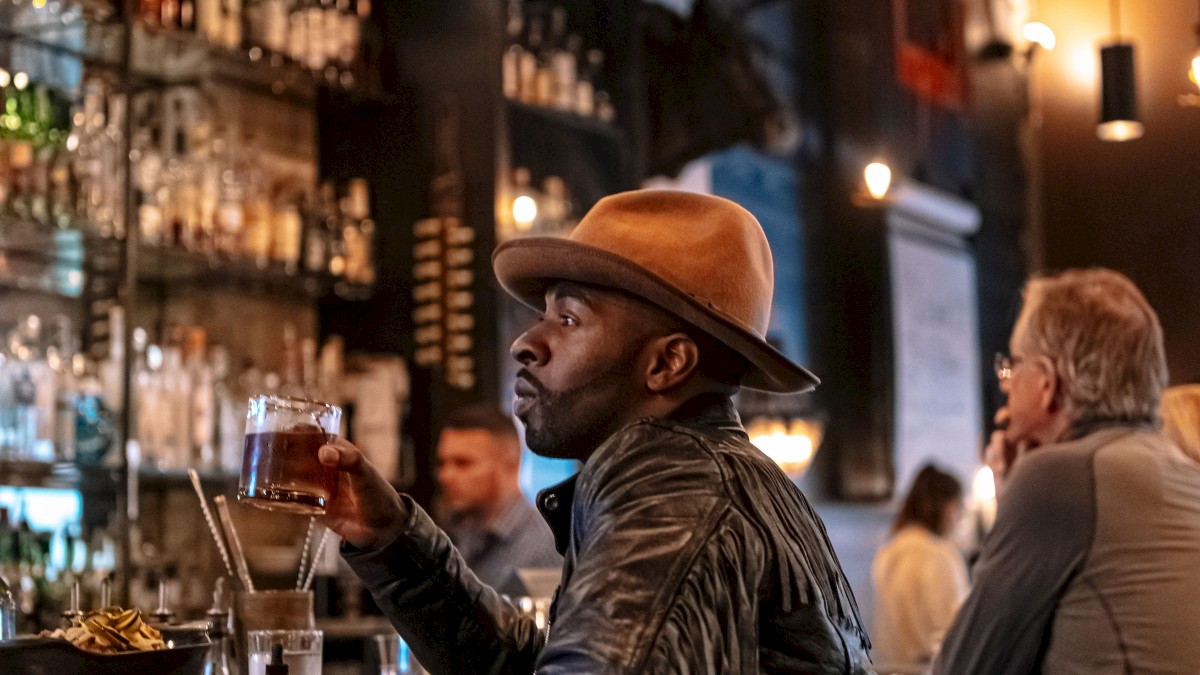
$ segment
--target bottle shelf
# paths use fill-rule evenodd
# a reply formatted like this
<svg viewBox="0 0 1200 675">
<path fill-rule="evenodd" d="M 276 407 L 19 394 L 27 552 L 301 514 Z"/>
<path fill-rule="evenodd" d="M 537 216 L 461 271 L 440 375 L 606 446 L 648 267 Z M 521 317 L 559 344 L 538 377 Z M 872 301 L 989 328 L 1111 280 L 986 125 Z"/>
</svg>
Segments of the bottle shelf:
<svg viewBox="0 0 1200 675">
<path fill-rule="evenodd" d="M 587 137 L 598 141 L 620 146 L 624 144 L 624 133 L 613 124 L 604 122 L 593 117 L 588 117 L 543 106 L 534 105 L 512 100 L 506 100 L 511 125 L 522 127 L 529 125 L 549 125 L 555 133 L 563 133 Z"/>
<path fill-rule="evenodd" d="M 119 23 L 95 23 L 80 20 L 64 22 L 54 21 L 32 26 L 0 26 L 0 44 L 15 45 L 38 52 L 76 60 L 91 68 L 115 72 L 123 68 L 123 26 Z"/>
<path fill-rule="evenodd" d="M 142 285 L 164 291 L 183 287 L 227 288 L 255 294 L 306 301 L 331 295 L 351 300 L 364 300 L 371 296 L 373 289 L 370 285 L 349 282 L 333 274 L 301 271 L 276 260 L 261 265 L 251 260 L 210 255 L 181 249 L 143 245 L 138 248 L 138 280 Z M 119 272 L 122 240 L 88 233 L 79 229 L 51 229 L 7 216 L 0 216 L 0 288 L 47 293 L 68 298 L 79 298 L 89 276 L 101 275 L 115 277 Z"/>
<path fill-rule="evenodd" d="M 318 73 L 303 67 L 278 54 L 269 53 L 258 47 L 232 49 L 212 43 L 195 33 L 150 27 L 135 23 L 132 43 L 131 72 L 138 86 L 149 89 L 169 86 L 192 85 L 207 81 L 218 82 L 238 89 L 307 107 L 312 106 L 322 92 L 359 101 L 386 101 L 387 97 L 376 83 L 360 81 L 361 76 L 331 66 Z"/>
<path fill-rule="evenodd" d="M 89 277 L 106 276 L 115 280 L 119 269 L 120 244 L 117 240 L 88 234 L 79 229 L 50 229 L 6 216 L 0 218 L 0 289 L 38 292 L 68 298 L 80 298 Z"/>
<path fill-rule="evenodd" d="M 0 485 L 27 488 L 85 489 L 90 491 L 109 492 L 115 490 L 121 478 L 121 472 L 118 467 L 103 465 L 79 465 L 69 462 L 52 462 L 17 459 L 0 459 Z M 148 490 L 177 489 L 192 489 L 190 478 L 186 470 L 163 470 L 152 468 L 141 468 L 137 478 L 140 488 Z M 222 491 L 234 490 L 240 478 L 239 473 L 226 471 L 199 471 L 201 483 Z"/>
<path fill-rule="evenodd" d="M 327 296 L 331 294 L 350 299 L 364 299 L 371 296 L 372 289 L 369 285 L 350 283 L 335 275 L 297 270 L 281 262 L 272 261 L 261 264 L 245 258 L 230 258 L 173 248 L 149 246 L 139 246 L 137 267 L 139 281 L 142 285 L 163 289 L 190 287 L 227 288 L 254 294 L 305 301 Z"/>
</svg>

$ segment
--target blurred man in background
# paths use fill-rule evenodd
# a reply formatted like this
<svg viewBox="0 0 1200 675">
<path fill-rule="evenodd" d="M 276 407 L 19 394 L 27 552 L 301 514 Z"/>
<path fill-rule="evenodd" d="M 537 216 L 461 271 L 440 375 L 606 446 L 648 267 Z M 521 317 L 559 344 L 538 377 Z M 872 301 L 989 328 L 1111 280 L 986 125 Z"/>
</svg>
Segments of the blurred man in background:
<svg viewBox="0 0 1200 675">
<path fill-rule="evenodd" d="M 1008 423 L 989 451 L 990 459 L 1005 458 L 997 474 L 1005 483 L 997 516 L 975 569 L 974 587 L 946 637 L 934 670 L 939 674 L 1057 673 L 1200 673 L 1200 574 L 1200 467 L 1157 430 L 1161 393 L 1168 380 L 1162 332 L 1157 315 L 1131 280 L 1112 270 L 1089 269 L 1036 278 L 1027 283 L 1023 306 L 1010 340 L 1010 355 L 997 360 L 997 374 L 1008 400 L 997 419 Z"/>
<path fill-rule="evenodd" d="M 477 405 L 459 409 L 449 414 L 442 428 L 437 451 L 438 481 L 441 489 L 440 502 L 446 530 L 471 570 L 485 583 L 502 591 L 514 590 L 514 571 L 523 568 L 561 568 L 562 558 L 555 549 L 552 533 L 538 512 L 525 500 L 519 485 L 521 450 L 520 440 L 512 420 L 493 406 Z"/>
</svg>

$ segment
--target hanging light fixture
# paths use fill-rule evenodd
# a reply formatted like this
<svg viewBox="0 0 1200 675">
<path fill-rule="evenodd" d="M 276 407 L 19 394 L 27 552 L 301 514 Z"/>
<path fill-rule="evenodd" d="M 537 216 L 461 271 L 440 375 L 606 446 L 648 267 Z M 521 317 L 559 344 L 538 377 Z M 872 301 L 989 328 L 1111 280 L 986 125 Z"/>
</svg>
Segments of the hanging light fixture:
<svg viewBox="0 0 1200 675">
<path fill-rule="evenodd" d="M 1111 0 L 1111 9 L 1113 33 L 1113 42 L 1101 48 L 1101 118 L 1096 130 L 1100 140 L 1116 142 L 1132 140 L 1142 137 L 1143 125 L 1137 120 L 1134 57 L 1133 43 L 1122 41 L 1120 22 L 1120 0 Z"/>
</svg>

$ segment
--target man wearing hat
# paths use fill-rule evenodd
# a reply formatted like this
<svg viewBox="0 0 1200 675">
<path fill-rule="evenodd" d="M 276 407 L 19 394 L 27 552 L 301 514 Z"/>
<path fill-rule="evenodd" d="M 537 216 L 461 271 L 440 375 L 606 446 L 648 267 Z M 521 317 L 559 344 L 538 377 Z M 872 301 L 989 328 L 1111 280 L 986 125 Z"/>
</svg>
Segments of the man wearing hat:
<svg viewBox="0 0 1200 675">
<path fill-rule="evenodd" d="M 340 491 L 327 510 L 328 524 L 345 539 L 343 554 L 420 660 L 433 673 L 802 673 L 869 673 L 868 642 L 852 593 L 817 515 L 777 466 L 750 443 L 729 398 L 741 386 L 787 393 L 811 389 L 819 381 L 764 342 L 773 291 L 773 261 L 764 233 L 753 215 L 727 199 L 681 192 L 642 190 L 605 197 L 586 215 L 569 238 L 526 238 L 503 243 L 493 254 L 494 271 L 505 289 L 541 315 L 512 345 L 511 354 L 520 364 L 513 407 L 534 453 L 582 461 L 579 474 L 540 493 L 537 504 L 564 556 L 563 577 L 544 632 L 469 572 L 448 539 L 409 497 L 395 493 L 351 444 L 340 440 L 321 449 L 321 462 L 340 467 Z"/>
</svg>

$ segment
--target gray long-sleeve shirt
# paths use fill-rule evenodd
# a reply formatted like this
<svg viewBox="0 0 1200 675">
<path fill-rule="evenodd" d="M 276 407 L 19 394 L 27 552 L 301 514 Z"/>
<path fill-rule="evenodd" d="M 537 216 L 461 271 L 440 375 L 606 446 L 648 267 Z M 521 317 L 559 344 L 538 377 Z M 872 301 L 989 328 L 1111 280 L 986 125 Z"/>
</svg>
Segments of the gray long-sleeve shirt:
<svg viewBox="0 0 1200 675">
<path fill-rule="evenodd" d="M 958 675 L 1021 674 L 1200 673 L 1200 467 L 1157 432 L 1127 427 L 1107 427 L 1074 441 L 1041 448 L 1018 462 L 975 571 L 975 585 L 945 640 L 934 673 Z"/>
</svg>

